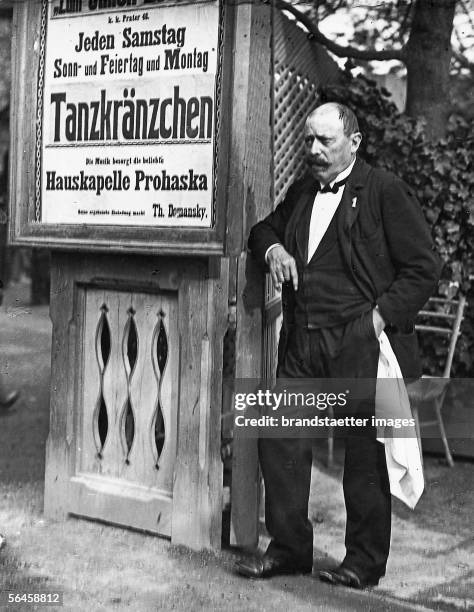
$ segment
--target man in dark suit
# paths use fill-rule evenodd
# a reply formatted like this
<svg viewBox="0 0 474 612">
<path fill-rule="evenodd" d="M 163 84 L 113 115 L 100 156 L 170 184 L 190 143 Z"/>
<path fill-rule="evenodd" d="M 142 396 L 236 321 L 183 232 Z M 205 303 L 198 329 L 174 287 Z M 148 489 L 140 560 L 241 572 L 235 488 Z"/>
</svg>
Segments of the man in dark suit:
<svg viewBox="0 0 474 612">
<path fill-rule="evenodd" d="M 290 187 L 284 201 L 267 217 L 252 228 L 248 246 L 257 261 L 268 268 L 276 290 L 283 288 L 283 324 L 280 336 L 278 378 L 361 378 L 367 381 L 368 397 L 354 409 L 356 414 L 374 415 L 375 386 L 379 356 L 379 335 L 385 330 L 404 376 L 415 377 L 420 374 L 414 323 L 416 314 L 436 288 L 440 267 L 422 211 L 410 188 L 393 174 L 370 166 L 356 156 L 362 138 L 355 115 L 344 105 L 329 103 L 319 107 L 308 116 L 305 126 L 305 148 L 309 169 L 305 176 Z M 390 546 L 391 514 L 390 489 L 383 445 L 376 441 L 375 429 L 370 428 L 362 434 L 345 436 L 345 459 L 343 485 L 347 516 L 345 544 L 346 556 L 338 568 L 320 572 L 320 579 L 338 585 L 360 588 L 376 585 L 384 574 Z M 246 577 L 262 578 L 278 574 L 311 572 L 313 557 L 313 531 L 307 515 L 312 461 L 310 439 L 260 438 L 259 455 L 266 490 L 266 525 L 272 540 L 264 556 L 241 560 L 235 568 Z"/>
</svg>

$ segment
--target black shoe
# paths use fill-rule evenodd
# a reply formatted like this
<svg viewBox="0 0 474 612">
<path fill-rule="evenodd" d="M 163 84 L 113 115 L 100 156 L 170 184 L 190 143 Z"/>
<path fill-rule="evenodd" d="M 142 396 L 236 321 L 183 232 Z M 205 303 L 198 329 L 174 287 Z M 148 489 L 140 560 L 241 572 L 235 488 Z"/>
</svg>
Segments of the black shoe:
<svg viewBox="0 0 474 612">
<path fill-rule="evenodd" d="M 263 556 L 259 557 L 256 556 L 239 560 L 235 565 L 235 571 L 239 574 L 248 578 L 261 579 L 279 575 L 306 574 L 312 572 L 312 563 L 305 564 L 292 558 L 284 557 L 274 557 L 265 553 Z"/>
<path fill-rule="evenodd" d="M 15 403 L 18 399 L 20 395 L 19 391 L 12 391 L 6 396 L 5 400 L 1 401 L 0 402 L 0 413 L 8 411 Z"/>
<path fill-rule="evenodd" d="M 377 586 L 379 581 L 380 580 L 364 580 L 354 571 L 340 565 L 338 568 L 331 570 L 323 570 L 319 572 L 319 580 L 338 586 L 343 586 L 358 589 L 364 589 L 370 587 Z"/>
</svg>

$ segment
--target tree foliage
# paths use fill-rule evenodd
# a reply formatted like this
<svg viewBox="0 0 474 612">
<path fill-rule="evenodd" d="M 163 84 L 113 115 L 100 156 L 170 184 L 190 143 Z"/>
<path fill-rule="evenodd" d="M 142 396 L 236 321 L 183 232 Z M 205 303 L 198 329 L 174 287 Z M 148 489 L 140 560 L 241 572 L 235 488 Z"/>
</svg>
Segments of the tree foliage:
<svg viewBox="0 0 474 612">
<path fill-rule="evenodd" d="M 321 24 L 335 15 L 350 15 L 353 33 L 350 45 L 340 45 L 340 57 L 351 57 L 354 49 L 365 53 L 365 59 L 385 59 L 380 55 L 381 51 L 395 52 L 396 59 L 403 59 L 403 49 L 407 42 L 412 28 L 415 14 L 416 0 L 393 0 L 385 2 L 366 2 L 362 3 L 357 0 L 283 0 L 277 2 L 278 7 L 291 13 L 311 31 L 317 31 L 316 36 L 323 35 Z M 452 45 L 452 70 L 458 72 L 461 67 L 473 71 L 474 65 L 469 60 L 469 51 L 473 44 L 474 12 L 470 2 L 463 0 L 454 0 L 456 14 L 459 18 L 454 22 Z M 432 11 L 438 4 L 447 5 L 447 0 L 420 0 L 420 5 L 429 4 Z M 327 41 L 336 42 L 325 37 L 317 40 L 326 47 Z M 306 22 L 301 19 L 302 14 L 308 18 Z M 340 32 L 345 39 L 346 32 Z"/>
<path fill-rule="evenodd" d="M 428 139 L 423 123 L 398 112 L 387 91 L 379 89 L 374 82 L 363 76 L 353 77 L 347 72 L 338 84 L 323 87 L 320 91 L 321 102 L 338 101 L 350 107 L 357 115 L 364 138 L 361 148 L 361 154 L 369 163 L 392 171 L 409 184 L 415 191 L 432 231 L 435 243 L 444 264 L 439 294 L 453 298 L 459 289 L 468 294 L 474 305 L 474 293 L 471 289 L 471 279 L 474 275 L 474 196 L 472 151 L 474 143 L 474 129 L 472 124 L 461 117 L 451 117 L 445 138 L 434 142 Z M 466 322 L 464 336 L 460 344 L 454 371 L 458 375 L 474 375 L 474 315 L 470 314 Z M 442 347 L 434 345 L 426 348 L 434 369 L 436 360 L 441 359 Z"/>
<path fill-rule="evenodd" d="M 452 35 L 456 10 L 465 6 L 463 0 L 401 0 L 378 3 L 374 6 L 365 7 L 365 21 L 360 17 L 361 6 L 352 6 L 351 0 L 315 0 L 303 3 L 296 0 L 275 0 L 276 6 L 281 10 L 288 12 L 306 28 L 311 38 L 336 56 L 362 62 L 373 60 L 396 60 L 406 67 L 407 82 L 406 113 L 413 117 L 426 119 L 426 134 L 435 140 L 445 135 L 446 124 L 451 111 L 451 94 L 450 71 L 454 54 L 457 58 L 458 63 L 463 60 L 466 71 L 473 71 L 473 66 L 461 51 L 467 50 L 460 44 L 453 55 Z M 348 44 L 339 44 L 337 36 L 326 36 L 320 28 L 320 18 L 324 9 L 326 14 L 344 9 L 346 16 L 352 11 L 359 16 L 352 23 L 359 24 Z M 467 18 L 472 19 L 468 9 L 463 8 Z M 463 38 L 455 30 L 457 39 Z M 473 30 L 471 23 L 467 29 Z"/>
</svg>

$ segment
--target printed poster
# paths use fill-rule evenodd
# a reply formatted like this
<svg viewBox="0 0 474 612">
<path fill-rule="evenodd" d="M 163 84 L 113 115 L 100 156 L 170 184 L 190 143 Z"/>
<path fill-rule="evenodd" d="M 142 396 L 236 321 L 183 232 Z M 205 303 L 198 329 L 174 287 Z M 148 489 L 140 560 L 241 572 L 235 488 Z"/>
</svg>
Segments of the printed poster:
<svg viewBox="0 0 474 612">
<path fill-rule="evenodd" d="M 114 2 L 97 0 L 48 1 L 42 95 L 41 184 L 41 222 L 53 224 L 92 224 L 208 228 L 213 224 L 215 170 L 216 112 L 219 69 L 219 2 L 171 3 L 144 0 L 118 0 Z"/>
</svg>

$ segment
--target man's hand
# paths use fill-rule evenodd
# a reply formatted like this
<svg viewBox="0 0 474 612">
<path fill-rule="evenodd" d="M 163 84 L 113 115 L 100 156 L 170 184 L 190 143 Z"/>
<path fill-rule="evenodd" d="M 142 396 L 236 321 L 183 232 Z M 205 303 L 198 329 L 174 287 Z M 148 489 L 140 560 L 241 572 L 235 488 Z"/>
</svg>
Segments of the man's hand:
<svg viewBox="0 0 474 612">
<path fill-rule="evenodd" d="M 277 291 L 281 291 L 281 286 L 283 282 L 292 280 L 295 291 L 298 289 L 298 274 L 295 260 L 285 249 L 282 245 L 277 245 L 268 252 L 267 261 L 270 271 L 270 273 L 274 287 Z"/>
<path fill-rule="evenodd" d="M 374 326 L 375 333 L 377 337 L 378 338 L 384 329 L 386 325 L 386 324 L 377 307 L 372 310 L 373 327 Z"/>
</svg>

